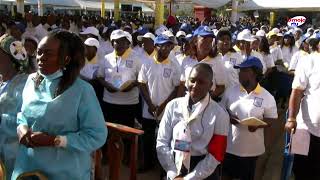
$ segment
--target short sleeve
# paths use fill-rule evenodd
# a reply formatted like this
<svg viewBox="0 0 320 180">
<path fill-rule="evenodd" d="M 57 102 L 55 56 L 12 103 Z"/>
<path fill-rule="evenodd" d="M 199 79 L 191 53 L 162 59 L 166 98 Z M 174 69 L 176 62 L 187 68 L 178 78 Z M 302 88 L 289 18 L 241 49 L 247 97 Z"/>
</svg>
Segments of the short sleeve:
<svg viewBox="0 0 320 180">
<path fill-rule="evenodd" d="M 224 67 L 221 61 L 217 59 L 214 66 L 213 67 L 213 71 L 214 75 L 215 85 L 225 85 L 226 83 L 226 72 Z"/>
<path fill-rule="evenodd" d="M 97 73 L 97 77 L 101 77 L 104 78 L 105 76 L 105 65 L 106 59 L 103 59 L 97 63 L 99 63 L 99 65 Z"/>
<path fill-rule="evenodd" d="M 143 83 L 145 83 L 145 85 L 148 81 L 147 75 L 147 71 L 146 68 L 147 70 L 147 65 L 145 64 L 143 64 L 139 73 L 138 78 L 138 82 Z"/>
<path fill-rule="evenodd" d="M 174 70 L 175 68 L 174 72 L 172 82 L 173 80 L 173 85 L 175 86 L 179 86 L 180 84 L 180 78 L 182 73 L 181 72 L 180 66 L 178 64 L 174 63 Z"/>
<path fill-rule="evenodd" d="M 268 100 L 268 103 L 264 111 L 264 118 L 270 118 L 274 119 L 278 118 L 277 109 L 276 103 L 274 97 L 271 95 L 269 96 L 270 100 Z"/>
<path fill-rule="evenodd" d="M 308 78 L 306 73 L 308 70 L 306 64 L 301 64 L 301 62 L 299 68 L 297 68 L 295 72 L 295 76 L 292 84 L 292 89 L 296 89 L 305 90 L 308 84 Z M 303 59 L 302 61 L 304 61 Z"/>
</svg>

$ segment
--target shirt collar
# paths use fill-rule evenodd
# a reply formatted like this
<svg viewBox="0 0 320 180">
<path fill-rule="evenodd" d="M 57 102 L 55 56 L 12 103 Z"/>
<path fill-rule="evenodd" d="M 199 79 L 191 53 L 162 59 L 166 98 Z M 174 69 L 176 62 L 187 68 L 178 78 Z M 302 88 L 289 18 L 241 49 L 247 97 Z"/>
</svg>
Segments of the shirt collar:
<svg viewBox="0 0 320 180">
<path fill-rule="evenodd" d="M 156 52 L 153 57 L 155 63 L 158 64 L 169 64 L 170 62 L 169 58 L 168 57 L 164 60 L 161 62 L 160 63 L 157 59 L 157 57 Z"/>
<path fill-rule="evenodd" d="M 86 58 L 86 64 L 97 64 L 97 55 L 93 57 L 90 61 Z"/>
<path fill-rule="evenodd" d="M 201 62 L 207 62 L 211 60 L 212 60 L 212 58 L 208 56 L 207 57 L 200 61 Z"/>
<path fill-rule="evenodd" d="M 154 51 L 149 55 L 145 50 L 146 55 L 149 57 L 154 57 L 155 53 L 156 55 L 156 50 L 154 48 Z"/>
<path fill-rule="evenodd" d="M 256 87 L 252 92 L 256 94 L 261 94 L 262 90 L 262 88 L 259 83 L 258 83 Z M 240 85 L 240 91 L 245 92 L 246 92 L 246 91 L 242 85 Z"/>
<path fill-rule="evenodd" d="M 54 80 L 59 78 L 63 76 L 63 74 L 62 70 L 59 70 L 54 73 L 49 75 L 45 75 L 41 73 L 40 72 L 39 70 L 38 73 L 46 79 L 50 80 Z"/>
<path fill-rule="evenodd" d="M 116 57 L 122 57 L 120 58 L 124 60 L 128 58 L 132 51 L 133 50 L 129 47 L 124 53 L 122 56 L 120 56 L 116 55 L 116 51 L 114 49 L 114 52 L 113 52 Z"/>
</svg>

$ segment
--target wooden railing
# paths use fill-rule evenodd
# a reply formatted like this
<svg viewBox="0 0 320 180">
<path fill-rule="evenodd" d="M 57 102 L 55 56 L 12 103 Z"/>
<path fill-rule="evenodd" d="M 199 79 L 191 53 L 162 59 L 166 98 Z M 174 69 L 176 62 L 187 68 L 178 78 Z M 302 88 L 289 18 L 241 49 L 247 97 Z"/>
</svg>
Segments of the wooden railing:
<svg viewBox="0 0 320 180">
<path fill-rule="evenodd" d="M 120 172 L 122 159 L 124 151 L 124 148 L 122 140 L 124 139 L 128 139 L 131 145 L 130 150 L 130 175 L 129 180 L 137 180 L 137 164 L 138 142 L 138 136 L 143 134 L 144 131 L 126 126 L 118 124 L 112 123 L 107 122 L 106 125 L 108 129 L 108 135 L 109 137 L 107 141 L 107 146 L 108 152 L 107 152 L 109 168 L 109 180 L 120 180 Z M 96 155 L 96 172 L 102 171 L 99 165 L 101 161 L 101 152 Z"/>
</svg>

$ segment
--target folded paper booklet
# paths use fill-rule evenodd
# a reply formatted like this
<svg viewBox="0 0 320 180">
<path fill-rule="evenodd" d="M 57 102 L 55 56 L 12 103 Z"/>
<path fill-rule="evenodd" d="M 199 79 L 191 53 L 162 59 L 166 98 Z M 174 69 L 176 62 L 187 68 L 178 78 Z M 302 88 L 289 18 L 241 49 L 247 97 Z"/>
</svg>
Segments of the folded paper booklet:
<svg viewBox="0 0 320 180">
<path fill-rule="evenodd" d="M 254 126 L 267 125 L 267 123 L 255 117 L 248 117 L 250 118 L 246 118 L 239 121 L 240 124 L 248 126 Z"/>
<path fill-rule="evenodd" d="M 136 80 L 127 80 L 129 81 L 125 81 L 124 83 L 119 82 L 115 82 L 114 85 L 116 88 L 117 88 L 121 91 L 127 88 L 130 84 L 134 82 Z"/>
</svg>

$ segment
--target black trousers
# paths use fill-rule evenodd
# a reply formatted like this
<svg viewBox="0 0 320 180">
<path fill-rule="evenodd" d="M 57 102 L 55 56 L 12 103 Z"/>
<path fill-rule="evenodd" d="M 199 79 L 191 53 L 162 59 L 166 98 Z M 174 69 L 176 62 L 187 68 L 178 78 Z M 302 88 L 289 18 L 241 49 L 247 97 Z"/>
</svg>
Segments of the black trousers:
<svg viewBox="0 0 320 180">
<path fill-rule="evenodd" d="M 110 122 L 116 123 L 132 127 L 134 126 L 134 120 L 137 115 L 138 108 L 139 108 L 138 104 L 132 105 L 122 105 L 112 104 L 105 102 L 103 102 L 102 109 L 104 114 L 105 120 L 105 121 Z"/>
<path fill-rule="evenodd" d="M 320 180 L 320 137 L 315 136 L 311 134 L 310 137 L 310 143 L 308 156 L 298 155 L 294 155 L 293 172 L 294 172 L 295 180 Z"/>
<path fill-rule="evenodd" d="M 223 176 L 235 178 L 242 180 L 252 180 L 254 179 L 256 163 L 258 156 L 254 157 L 240 157 L 232 154 L 226 153 L 224 161 L 222 165 L 222 172 Z"/>
<path fill-rule="evenodd" d="M 157 122 L 155 120 L 151 119 L 147 119 L 143 118 L 141 122 L 144 133 L 142 136 L 143 151 L 144 161 L 144 168 L 147 169 L 153 168 L 157 163 L 156 144 L 156 136 L 155 131 L 157 126 Z"/>
</svg>

